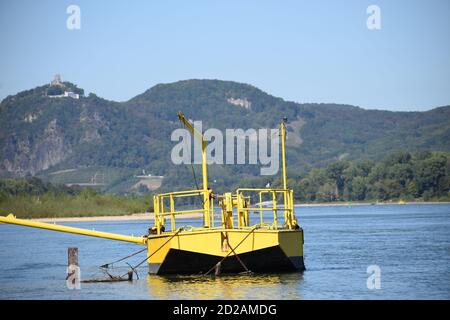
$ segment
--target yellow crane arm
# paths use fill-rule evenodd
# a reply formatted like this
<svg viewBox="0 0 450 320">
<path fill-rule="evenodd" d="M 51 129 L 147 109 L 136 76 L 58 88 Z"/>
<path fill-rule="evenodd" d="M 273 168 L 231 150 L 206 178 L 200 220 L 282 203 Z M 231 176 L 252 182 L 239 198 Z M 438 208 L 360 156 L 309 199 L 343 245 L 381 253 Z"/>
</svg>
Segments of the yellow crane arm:
<svg viewBox="0 0 450 320">
<path fill-rule="evenodd" d="M 133 243 L 145 245 L 147 242 L 147 237 L 139 237 L 129 236 L 111 233 L 92 230 L 72 227 L 54 224 L 40 222 L 22 219 L 17 219 L 12 213 L 7 216 L 0 216 L 0 222 L 3 223 L 12 224 L 30 227 L 37 228 L 76 234 L 96 237 Z"/>
<path fill-rule="evenodd" d="M 205 191 L 203 195 L 204 217 L 205 227 L 210 227 L 211 221 L 210 222 L 211 217 L 210 212 L 210 195 L 208 192 L 208 176 L 207 163 L 206 146 L 206 142 L 202 133 L 197 131 L 189 121 L 185 117 L 181 112 L 178 112 L 179 119 L 194 136 L 201 141 L 202 147 L 202 172 L 203 190 Z"/>
<path fill-rule="evenodd" d="M 191 121 L 187 120 L 183 114 L 184 113 L 178 112 L 178 116 L 180 121 L 184 124 L 193 135 L 202 142 L 202 146 L 207 143 L 206 142 L 203 137 L 202 133 L 198 132 L 193 126 L 190 122 Z"/>
</svg>

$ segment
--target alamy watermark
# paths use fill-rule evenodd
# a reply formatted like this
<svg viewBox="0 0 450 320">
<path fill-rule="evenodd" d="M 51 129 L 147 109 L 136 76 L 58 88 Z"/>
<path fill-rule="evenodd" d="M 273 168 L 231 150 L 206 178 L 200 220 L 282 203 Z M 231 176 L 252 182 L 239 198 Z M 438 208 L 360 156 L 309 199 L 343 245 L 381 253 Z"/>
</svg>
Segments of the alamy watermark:
<svg viewBox="0 0 450 320">
<path fill-rule="evenodd" d="M 72 290 L 75 289 L 81 289 L 81 274 L 79 266 L 72 264 L 68 266 L 67 271 L 66 285 L 68 289 Z"/>
<path fill-rule="evenodd" d="M 223 132 L 218 129 L 210 128 L 205 131 L 203 135 L 207 143 L 206 148 L 207 164 L 242 164 L 261 165 L 260 172 L 261 175 L 273 175 L 277 173 L 279 169 L 279 157 L 280 143 L 279 129 L 225 129 L 225 138 Z M 171 154 L 171 159 L 174 164 L 202 164 L 201 153 L 202 143 L 197 139 L 193 138 L 188 130 L 179 128 L 173 131 L 171 135 L 171 141 L 178 142 L 173 148 Z M 194 129 L 199 132 L 202 132 L 202 121 L 194 121 Z M 194 157 L 192 162 L 192 145 Z M 268 149 L 270 143 L 270 153 Z"/>
<path fill-rule="evenodd" d="M 81 10 L 79 6 L 77 5 L 72 5 L 74 4 L 67 6 L 66 13 L 69 14 L 69 15 L 66 21 L 66 26 L 68 30 L 77 30 L 81 29 Z"/>
<path fill-rule="evenodd" d="M 368 289 L 371 290 L 377 289 L 381 289 L 381 268 L 377 265 L 369 265 L 366 271 L 369 276 L 367 279 L 366 284 Z"/>
<path fill-rule="evenodd" d="M 366 13 L 369 15 L 366 21 L 366 25 L 369 30 L 381 30 L 381 10 L 379 6 L 375 5 L 369 5 L 366 10 Z"/>
</svg>

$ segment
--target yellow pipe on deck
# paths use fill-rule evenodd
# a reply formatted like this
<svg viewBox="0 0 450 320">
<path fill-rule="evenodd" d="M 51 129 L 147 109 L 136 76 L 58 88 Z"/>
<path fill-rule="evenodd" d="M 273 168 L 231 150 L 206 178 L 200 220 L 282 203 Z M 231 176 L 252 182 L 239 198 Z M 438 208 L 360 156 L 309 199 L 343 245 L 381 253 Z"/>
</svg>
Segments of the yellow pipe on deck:
<svg viewBox="0 0 450 320">
<path fill-rule="evenodd" d="M 34 221 L 22 219 L 17 219 L 12 213 L 7 216 L 0 216 L 0 222 L 3 223 L 12 224 L 30 227 L 37 228 L 46 229 L 56 231 L 83 235 L 102 238 L 121 241 L 134 243 L 143 245 L 147 244 L 147 237 L 139 237 L 129 236 L 111 233 L 92 230 L 85 229 L 53 224 Z"/>
</svg>

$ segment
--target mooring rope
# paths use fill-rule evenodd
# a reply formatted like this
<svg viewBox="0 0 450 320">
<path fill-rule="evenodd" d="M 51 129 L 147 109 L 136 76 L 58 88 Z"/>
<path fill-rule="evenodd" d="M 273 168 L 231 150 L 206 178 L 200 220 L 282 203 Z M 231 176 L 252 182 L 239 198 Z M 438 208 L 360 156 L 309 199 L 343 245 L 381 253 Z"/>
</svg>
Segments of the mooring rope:
<svg viewBox="0 0 450 320">
<path fill-rule="evenodd" d="M 229 253 L 207 271 L 204 275 L 208 275 L 219 265 L 227 258 L 233 253 L 234 255 L 245 270 L 245 272 L 249 273 L 251 272 L 240 258 L 236 252 L 237 248 L 257 229 L 259 228 L 259 224 L 258 226 L 253 227 L 249 233 L 233 248 L 229 242 L 228 236 L 226 239 L 228 244 L 231 249 Z M 184 227 L 180 227 L 172 236 L 159 247 L 151 254 L 146 257 L 146 258 L 136 265 L 134 267 L 127 263 L 130 268 L 132 272 L 136 273 L 137 277 L 139 278 L 138 274 L 136 270 L 140 266 L 149 259 L 161 249 L 183 230 L 184 230 Z M 106 272 L 112 279 L 114 277 L 106 271 L 106 269 L 118 262 L 125 260 L 148 249 L 149 248 L 145 248 L 138 251 L 127 256 L 112 262 L 105 264 L 100 267 L 105 269 Z M 130 274 L 128 272 L 118 277 L 122 278 L 125 276 Z"/>
<path fill-rule="evenodd" d="M 148 256 L 138 264 L 134 267 L 127 263 L 130 268 L 132 272 L 136 273 L 137 278 L 139 279 L 138 273 L 137 273 L 136 269 L 146 261 L 152 256 L 155 254 L 163 247 L 181 231 L 185 228 L 184 227 L 180 227 L 170 238 L 155 251 L 150 255 Z M 100 266 L 100 268 L 103 268 L 106 273 L 107 273 L 109 277 L 113 278 L 115 276 L 113 276 L 107 272 L 107 269 L 111 266 L 121 261 L 125 260 L 142 252 L 148 250 L 148 248 L 147 247 L 140 250 L 122 258 L 117 260 Z M 119 276 L 121 278 L 128 274 L 128 272 L 123 275 Z"/>
<path fill-rule="evenodd" d="M 243 266 L 246 271 L 247 272 L 251 272 L 245 265 L 239 257 L 235 251 L 259 226 L 255 226 L 238 244 L 234 249 L 232 247 L 229 243 L 227 238 L 228 245 L 230 246 L 231 251 L 220 261 L 210 268 L 204 275 L 207 275 L 216 268 L 217 265 L 221 265 L 224 260 L 229 257 L 231 253 L 234 253 L 238 260 Z"/>
<path fill-rule="evenodd" d="M 116 263 L 127 259 L 142 252 L 147 250 L 147 248 L 144 248 L 123 258 L 117 260 L 113 262 L 108 263 L 100 266 L 100 268 L 108 268 Z"/>
<path fill-rule="evenodd" d="M 236 258 L 245 270 L 247 273 L 251 272 L 247 267 L 245 264 L 240 258 L 233 248 L 229 242 L 228 236 L 227 238 L 226 237 L 227 241 L 227 242 L 231 250 L 234 254 Z"/>
<path fill-rule="evenodd" d="M 149 259 L 161 249 L 169 242 L 180 232 L 183 230 L 183 227 L 180 227 L 175 233 L 156 250 L 151 254 L 148 256 L 138 264 L 135 266 L 134 267 L 130 266 L 130 267 L 132 270 L 132 271 L 137 273 L 135 270 L 145 262 Z M 122 277 L 128 274 L 129 273 L 125 273 L 125 274 L 120 277 Z"/>
</svg>

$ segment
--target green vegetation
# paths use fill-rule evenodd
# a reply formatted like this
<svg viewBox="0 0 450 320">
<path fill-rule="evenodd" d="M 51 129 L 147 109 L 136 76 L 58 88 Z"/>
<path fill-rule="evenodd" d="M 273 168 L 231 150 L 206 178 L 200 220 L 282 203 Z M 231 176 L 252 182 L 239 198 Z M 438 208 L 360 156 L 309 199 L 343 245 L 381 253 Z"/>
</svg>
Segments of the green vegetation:
<svg viewBox="0 0 450 320">
<path fill-rule="evenodd" d="M 64 217 L 82 217 L 89 216 L 122 215 L 145 212 L 150 209 L 150 197 L 120 196 L 100 193 L 90 188 L 82 189 L 78 187 L 69 187 L 47 183 L 37 178 L 12 179 L 0 180 L 0 215 L 5 215 L 12 213 L 18 217 L 23 218 Z"/>
<path fill-rule="evenodd" d="M 408 201 L 450 201 L 450 153 L 421 151 L 412 154 L 407 152 L 396 152 L 377 162 L 369 160 L 349 161 L 342 160 L 334 162 L 322 168 L 315 168 L 303 175 L 290 168 L 288 186 L 294 189 L 296 202 L 332 202 L 341 201 L 382 202 L 403 200 Z M 68 187 L 63 185 L 55 185 L 35 177 L 29 178 L 0 180 L 0 215 L 11 213 L 23 218 L 54 217 L 72 217 L 133 214 L 151 210 L 151 197 L 149 193 L 145 197 L 129 196 L 120 196 L 99 192 L 90 188 L 83 189 L 77 186 Z M 246 177 L 228 189 L 233 189 L 239 187 L 262 187 L 271 181 L 272 187 L 282 187 L 280 178 L 272 181 L 266 177 Z M 214 188 L 215 192 L 222 192 L 222 190 Z M 186 179 L 193 179 L 186 174 Z"/>
<path fill-rule="evenodd" d="M 61 171 L 55 170 L 45 170 L 36 175 L 39 178 L 50 183 L 59 185 L 70 184 L 96 183 L 97 185 L 92 187 L 99 191 L 110 193 L 126 193 L 122 190 L 128 190 L 140 179 L 133 179 L 132 177 L 141 173 L 139 170 L 126 168 L 111 168 L 105 167 L 93 166 L 91 167 L 80 167 L 62 170 Z M 126 183 L 126 187 L 122 185 Z"/>
<path fill-rule="evenodd" d="M 305 202 L 359 201 L 417 200 L 422 201 L 450 201 L 450 154 L 438 152 L 417 152 L 413 154 L 406 152 L 397 152 L 376 163 L 368 160 L 352 161 L 340 161 L 334 162 L 324 168 L 315 168 L 307 174 L 294 177 L 288 180 L 289 187 L 294 189 L 296 201 Z M 281 181 L 277 180 L 274 185 L 281 186 Z"/>
<path fill-rule="evenodd" d="M 203 129 L 217 128 L 223 131 L 227 128 L 276 128 L 283 117 L 288 117 L 288 168 L 295 168 L 296 175 L 305 174 L 316 168 L 325 167 L 339 160 L 352 161 L 366 160 L 379 161 L 389 154 L 401 150 L 413 153 L 419 150 L 450 152 L 450 106 L 442 107 L 425 112 L 394 112 L 362 109 L 354 106 L 330 104 L 294 103 L 270 95 L 252 86 L 229 81 L 209 80 L 188 80 L 158 85 L 128 101 L 121 103 L 105 100 L 93 94 L 76 99 L 46 97 L 48 85 L 25 91 L 6 98 L 0 104 L 0 177 L 15 177 L 30 174 L 55 183 L 89 182 L 94 173 L 88 175 L 88 168 L 102 168 L 107 185 L 101 191 L 124 193 L 133 183 L 133 176 L 142 172 L 165 176 L 161 191 L 194 187 L 190 166 L 176 166 L 171 162 L 170 153 L 175 143 L 170 140 L 172 131 L 180 127 L 176 114 L 180 110 L 189 118 L 203 121 Z M 240 184 L 243 179 L 256 179 L 259 174 L 259 165 L 222 166 L 214 165 L 210 169 L 211 181 L 215 180 L 214 189 L 221 190 Z M 252 104 L 249 109 L 228 102 L 232 99 L 245 99 Z M 74 168 L 81 171 L 56 175 L 50 173 Z M 64 81 L 65 88 L 82 93 L 75 85 Z M 330 193 L 330 184 L 322 187 L 323 198 Z M 340 193 L 339 200 L 345 196 Z"/>
<path fill-rule="evenodd" d="M 50 96 L 55 96 L 64 94 L 64 90 L 59 86 L 50 86 L 48 90 L 47 91 L 47 95 Z"/>
</svg>

